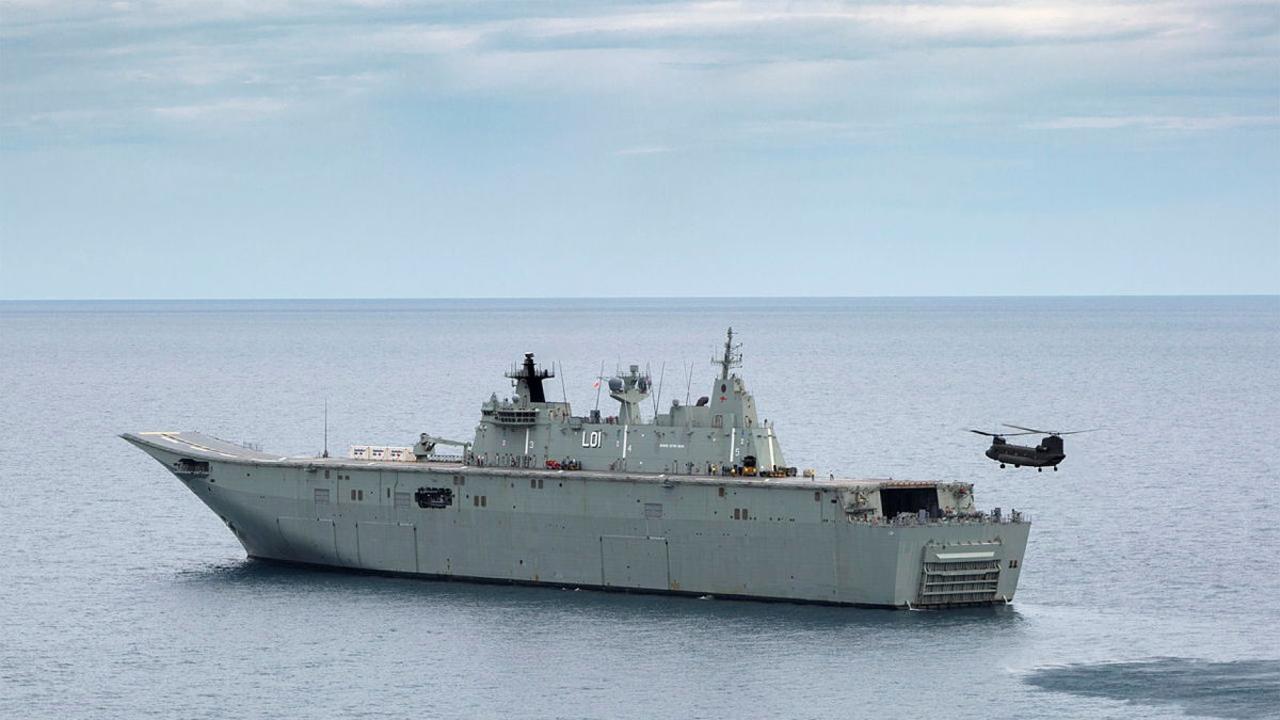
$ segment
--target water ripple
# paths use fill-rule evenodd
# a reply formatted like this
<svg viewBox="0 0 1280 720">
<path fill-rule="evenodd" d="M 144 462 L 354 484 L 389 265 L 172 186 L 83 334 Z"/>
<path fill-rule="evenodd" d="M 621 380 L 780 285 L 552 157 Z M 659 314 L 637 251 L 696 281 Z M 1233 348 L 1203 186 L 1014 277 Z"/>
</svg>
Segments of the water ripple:
<svg viewBox="0 0 1280 720">
<path fill-rule="evenodd" d="M 1280 705 L 1280 660 L 1242 660 L 1219 662 L 1173 657 L 1157 657 L 1143 660 L 1111 663 L 1084 663 L 1035 669 L 1025 679 L 1027 683 L 1045 690 L 1152 705 L 1176 705 L 1190 714 L 1213 717 L 1243 719 L 1275 717 Z"/>
</svg>

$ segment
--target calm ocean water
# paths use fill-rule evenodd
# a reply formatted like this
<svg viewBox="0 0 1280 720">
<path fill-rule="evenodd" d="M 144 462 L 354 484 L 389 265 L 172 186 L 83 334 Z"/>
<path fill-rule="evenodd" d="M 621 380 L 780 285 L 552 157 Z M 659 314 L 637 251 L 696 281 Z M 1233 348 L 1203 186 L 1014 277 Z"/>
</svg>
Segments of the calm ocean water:
<svg viewBox="0 0 1280 720">
<path fill-rule="evenodd" d="M 907 717 L 1055 718 L 1275 717 L 1280 710 L 1280 409 L 1280 298 L 0 303 L 0 718 L 269 717 L 800 718 Z M 693 361 L 692 398 L 706 393 L 714 370 L 708 362 L 731 323 L 744 342 L 744 374 L 764 416 L 776 422 L 789 464 L 856 475 L 973 481 L 980 505 L 1026 510 L 1035 521 L 1015 605 L 995 610 L 926 613 L 862 610 L 442 583 L 276 567 L 249 560 L 220 521 L 154 461 L 114 436 L 122 431 L 190 429 L 300 455 L 321 450 L 323 402 L 329 402 L 331 449 L 364 442 L 407 445 L 419 431 L 467 438 L 488 393 L 508 388 L 500 373 L 525 350 L 561 364 L 565 394 L 581 413 L 594 405 L 597 369 L 637 362 L 664 371 L 663 404 L 687 394 L 686 365 Z M 1070 437 L 1061 473 L 1001 470 L 983 457 L 984 439 L 959 430 L 1004 422 L 1068 429 L 1101 426 L 1105 431 Z"/>
</svg>

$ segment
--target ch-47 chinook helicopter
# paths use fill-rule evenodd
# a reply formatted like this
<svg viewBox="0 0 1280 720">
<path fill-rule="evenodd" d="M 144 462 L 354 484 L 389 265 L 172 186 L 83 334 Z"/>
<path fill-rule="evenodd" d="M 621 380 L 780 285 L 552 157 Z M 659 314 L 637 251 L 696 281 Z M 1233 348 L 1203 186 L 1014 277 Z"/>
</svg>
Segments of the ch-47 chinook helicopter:
<svg viewBox="0 0 1280 720">
<path fill-rule="evenodd" d="M 1058 464 L 1065 460 L 1064 444 L 1061 436 L 1094 431 L 1095 429 L 1062 432 L 1056 431 L 1043 431 L 1010 424 L 1003 425 L 1023 432 L 1005 433 L 994 433 L 972 429 L 968 431 L 993 438 L 992 443 L 984 455 L 999 463 L 1001 468 L 1005 468 L 1007 464 L 1012 464 L 1015 468 L 1023 466 L 1036 467 L 1038 471 L 1042 471 L 1043 467 L 1052 467 L 1056 472 Z M 1033 447 L 1008 443 L 1005 438 L 1019 435 L 1044 435 L 1043 441 Z"/>
</svg>

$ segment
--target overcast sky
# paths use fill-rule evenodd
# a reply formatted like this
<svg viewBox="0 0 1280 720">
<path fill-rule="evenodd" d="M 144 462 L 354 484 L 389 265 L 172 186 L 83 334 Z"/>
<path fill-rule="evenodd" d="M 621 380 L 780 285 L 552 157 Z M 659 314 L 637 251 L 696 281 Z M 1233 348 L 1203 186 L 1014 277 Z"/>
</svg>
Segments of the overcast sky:
<svg viewBox="0 0 1280 720">
<path fill-rule="evenodd" d="M 0 298 L 381 297 L 1149 294 L 1280 292 L 1280 4 L 1227 0 L 1119 3 L 1070 0 L 999 2 L 424 2 L 41 2 L 0 0 Z"/>
</svg>

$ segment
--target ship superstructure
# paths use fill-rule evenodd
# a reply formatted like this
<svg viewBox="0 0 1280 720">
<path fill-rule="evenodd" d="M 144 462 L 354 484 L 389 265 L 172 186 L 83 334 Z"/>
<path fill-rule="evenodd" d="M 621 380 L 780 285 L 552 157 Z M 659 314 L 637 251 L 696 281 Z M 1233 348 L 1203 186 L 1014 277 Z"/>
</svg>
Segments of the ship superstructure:
<svg viewBox="0 0 1280 720">
<path fill-rule="evenodd" d="M 755 401 L 734 369 L 742 362 L 730 328 L 721 358 L 712 361 L 721 367 L 709 393 L 690 406 L 673 401 L 668 411 L 645 422 L 641 408 L 654 389 L 651 377 L 635 365 L 607 380 L 609 396 L 618 403 L 617 415 L 603 416 L 597 409 L 585 416 L 574 416 L 568 403 L 548 401 L 543 383 L 554 376 L 551 371 L 537 368 L 531 352 L 505 375 L 514 382 L 515 395 L 501 400 L 495 394 L 481 407 L 481 417 L 467 461 L 479 466 L 526 468 L 558 467 L 580 469 L 694 475 L 749 474 L 778 475 L 794 474 L 794 469 L 785 467 L 782 451 L 772 426 L 759 422 Z"/>
<path fill-rule="evenodd" d="M 485 401 L 473 440 L 464 443 L 421 434 L 412 448 L 357 446 L 348 458 L 285 457 L 254 450 L 196 433 L 154 432 L 122 436 L 160 461 L 226 522 L 251 557 L 438 578 L 889 607 L 942 607 L 1009 602 L 1016 588 L 1030 524 L 1021 514 L 977 510 L 971 483 L 817 478 L 787 466 L 772 424 L 759 422 L 755 400 L 736 371 L 742 356 L 730 329 L 710 394 L 644 420 L 641 408 L 653 389 L 651 379 L 635 365 L 607 380 L 609 396 L 618 403 L 616 415 L 574 415 L 568 402 L 548 401 L 543 383 L 553 376 L 528 354 L 507 373 L 515 394 Z M 456 454 L 437 453 L 440 444 L 459 446 Z"/>
</svg>

